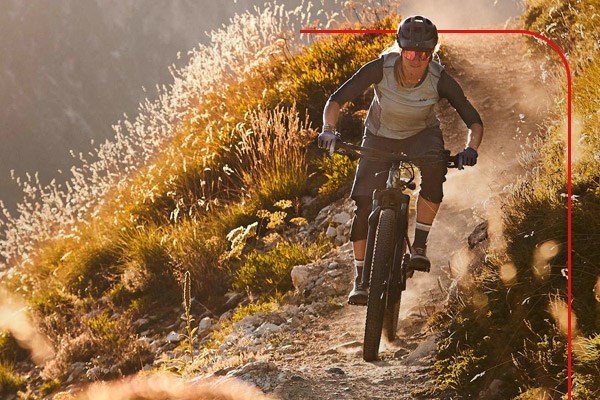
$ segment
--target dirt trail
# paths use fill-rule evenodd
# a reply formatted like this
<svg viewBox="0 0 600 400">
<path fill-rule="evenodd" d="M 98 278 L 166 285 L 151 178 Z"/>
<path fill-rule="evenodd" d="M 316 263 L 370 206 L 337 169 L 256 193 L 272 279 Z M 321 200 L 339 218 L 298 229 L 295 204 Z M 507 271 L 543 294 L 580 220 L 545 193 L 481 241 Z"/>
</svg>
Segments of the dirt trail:
<svg viewBox="0 0 600 400">
<path fill-rule="evenodd" d="M 442 306 L 446 291 L 451 281 L 449 263 L 451 256 L 466 245 L 466 239 L 477 224 L 496 215 L 503 188 L 523 172 L 517 161 L 517 156 L 528 137 L 535 137 L 550 105 L 550 88 L 545 88 L 539 61 L 528 55 L 524 37 L 519 35 L 454 35 L 444 36 L 453 68 L 450 72 L 462 85 L 468 97 L 482 115 L 486 131 L 478 165 L 463 171 L 450 171 L 445 188 L 445 199 L 429 239 L 432 272 L 428 274 L 418 274 L 410 282 L 402 300 L 399 339 L 385 347 L 379 362 L 367 363 L 362 360 L 362 341 L 366 308 L 347 306 L 343 297 L 336 299 L 343 306 L 331 314 L 320 319 L 306 337 L 300 339 L 307 344 L 303 350 L 281 360 L 273 360 L 280 366 L 297 372 L 298 376 L 281 385 L 274 393 L 282 399 L 409 399 L 431 385 L 429 371 L 435 345 L 435 334 L 425 329 L 426 318 Z M 446 107 L 441 112 L 447 147 L 455 152 L 461 150 L 466 134 L 464 126 L 452 108 Z M 348 244 L 341 248 L 338 257 L 351 268 L 351 252 Z M 423 394 L 419 398 L 429 398 Z"/>
</svg>

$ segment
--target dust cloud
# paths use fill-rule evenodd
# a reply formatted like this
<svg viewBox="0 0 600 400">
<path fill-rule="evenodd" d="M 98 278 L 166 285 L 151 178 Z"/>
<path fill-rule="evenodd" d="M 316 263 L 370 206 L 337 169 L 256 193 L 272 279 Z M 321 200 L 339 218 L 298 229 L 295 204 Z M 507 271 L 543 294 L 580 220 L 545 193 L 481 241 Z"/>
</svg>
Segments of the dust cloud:
<svg viewBox="0 0 600 400">
<path fill-rule="evenodd" d="M 505 35 L 488 36 L 480 35 L 454 34 L 445 36 L 447 49 L 452 63 L 448 72 L 460 83 L 469 99 L 481 115 L 485 131 L 477 165 L 460 171 L 450 169 L 444 187 L 444 199 L 429 236 L 428 255 L 432 262 L 430 274 L 415 273 L 415 277 L 408 282 L 408 290 L 403 293 L 401 317 L 405 318 L 416 311 L 425 310 L 425 304 L 441 304 L 448 293 L 450 282 L 458 277 L 462 277 L 460 284 L 469 286 L 470 260 L 467 238 L 478 224 L 487 221 L 488 246 L 496 251 L 505 247 L 502 206 L 518 179 L 528 180 L 527 169 L 532 165 L 524 165 L 523 159 L 535 158 L 537 142 L 547 133 L 539 129 L 555 107 L 554 96 L 561 87 L 559 77 L 549 77 L 544 74 L 546 60 L 528 52 L 524 37 Z M 447 148 L 455 154 L 464 148 L 468 130 L 450 106 L 440 108 L 440 118 Z M 461 16 L 448 10 L 429 10 L 425 1 L 419 13 L 430 16 L 439 27 L 455 27 L 461 23 Z M 514 268 L 507 264 L 502 271 L 505 284 L 514 284 Z M 435 21 L 436 13 L 444 18 L 441 22 Z M 483 305 L 486 300 L 482 297 L 476 300 Z M 412 236 L 412 225 L 408 233 Z"/>
<path fill-rule="evenodd" d="M 32 359 L 37 365 L 41 365 L 54 356 L 54 351 L 50 342 L 44 335 L 39 332 L 33 323 L 27 312 L 28 307 L 22 300 L 0 287 L 0 330 L 8 330 L 16 340 L 21 347 L 30 350 Z"/>
<path fill-rule="evenodd" d="M 492 25 L 504 24 L 507 20 L 521 15 L 524 9 L 523 0 L 466 0 L 459 2 L 428 0 L 422 0 L 420 1 L 413 1 L 403 2 L 399 8 L 399 12 L 404 16 L 415 15 L 422 15 L 431 19 L 439 29 L 458 29 L 481 28 Z"/>
</svg>

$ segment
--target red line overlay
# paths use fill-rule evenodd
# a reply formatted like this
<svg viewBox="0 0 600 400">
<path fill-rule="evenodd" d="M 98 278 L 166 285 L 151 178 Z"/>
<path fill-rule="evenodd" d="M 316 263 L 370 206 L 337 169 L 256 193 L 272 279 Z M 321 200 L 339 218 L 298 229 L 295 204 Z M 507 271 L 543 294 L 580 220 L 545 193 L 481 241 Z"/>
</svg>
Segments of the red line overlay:
<svg viewBox="0 0 600 400">
<path fill-rule="evenodd" d="M 571 400 L 572 382 L 572 320 L 571 316 L 572 290 L 572 240 L 571 236 L 572 226 L 572 168 L 571 164 L 572 160 L 571 138 L 572 134 L 572 80 L 570 68 L 566 57 L 557 44 L 548 38 L 536 32 L 525 30 L 438 30 L 439 33 L 480 34 L 524 34 L 533 36 L 545 42 L 557 52 L 561 58 L 566 70 L 568 95 L 568 100 L 567 104 L 568 110 L 567 120 L 568 136 L 568 150 L 567 154 L 568 168 L 568 197 L 567 201 L 568 211 L 568 356 L 568 400 Z M 397 30 L 356 30 L 346 29 L 336 30 L 314 29 L 302 29 L 299 33 L 320 34 L 396 34 Z"/>
</svg>

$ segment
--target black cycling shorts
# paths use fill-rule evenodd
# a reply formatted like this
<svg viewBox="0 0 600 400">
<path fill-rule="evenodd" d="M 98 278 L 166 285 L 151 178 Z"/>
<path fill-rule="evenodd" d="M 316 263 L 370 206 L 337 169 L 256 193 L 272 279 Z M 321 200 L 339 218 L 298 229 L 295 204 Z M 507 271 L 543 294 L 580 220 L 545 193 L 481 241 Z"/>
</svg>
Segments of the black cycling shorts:
<svg viewBox="0 0 600 400">
<path fill-rule="evenodd" d="M 372 193 L 377 188 L 381 189 L 385 188 L 390 166 L 389 162 L 360 158 L 351 193 L 351 198 L 355 200 L 356 208 L 350 236 L 351 241 L 366 239 L 367 235 L 367 219 L 371 206 Z M 405 139 L 392 139 L 374 135 L 366 129 L 363 137 L 362 146 L 378 149 L 385 151 L 401 152 L 410 157 L 416 157 L 428 154 L 442 154 L 444 150 L 444 143 L 442 133 L 439 127 L 431 127 L 424 130 L 415 135 Z M 438 161 L 428 160 L 416 164 L 420 171 L 421 175 L 420 191 L 419 195 L 425 199 L 434 203 L 441 203 L 443 198 L 443 184 L 447 170 L 446 162 L 442 158 Z M 376 176 L 379 171 L 383 173 Z"/>
</svg>

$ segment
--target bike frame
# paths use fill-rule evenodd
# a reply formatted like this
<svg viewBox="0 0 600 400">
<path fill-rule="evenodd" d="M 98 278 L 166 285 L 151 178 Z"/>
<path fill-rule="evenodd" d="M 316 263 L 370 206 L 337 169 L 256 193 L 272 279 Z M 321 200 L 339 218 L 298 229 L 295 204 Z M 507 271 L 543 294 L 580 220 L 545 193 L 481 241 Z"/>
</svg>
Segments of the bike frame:
<svg viewBox="0 0 600 400">
<path fill-rule="evenodd" d="M 411 246 L 408 239 L 408 213 L 411 196 L 404 192 L 408 189 L 414 190 L 416 186 L 414 182 L 415 175 L 412 160 L 403 154 L 391 153 L 341 142 L 339 146 L 361 157 L 382 159 L 386 159 L 391 163 L 385 189 L 377 189 L 373 191 L 372 210 L 368 218 L 368 228 L 365 259 L 362 281 L 366 288 L 372 286 L 369 291 L 365 329 L 365 340 L 363 346 L 363 360 L 370 361 L 377 359 L 378 350 L 383 329 L 388 340 L 394 340 L 398 323 L 401 295 L 406 288 L 406 282 L 416 269 L 409 264 Z M 462 168 L 462 156 L 450 157 L 450 152 L 446 151 L 445 158 L 448 167 Z M 402 178 L 402 171 L 409 171 L 409 179 Z M 431 156 L 439 160 L 439 154 Z M 426 159 L 431 157 L 425 156 L 421 159 Z M 373 270 L 373 263 L 377 264 Z M 430 272 L 427 268 L 424 272 Z"/>
<path fill-rule="evenodd" d="M 395 250 L 392 263 L 392 271 L 400 273 L 406 246 L 410 251 L 410 243 L 408 239 L 408 212 L 410 201 L 410 196 L 403 191 L 407 189 L 414 189 L 414 175 L 408 180 L 402 179 L 401 174 L 403 163 L 402 161 L 392 163 L 389 171 L 385 189 L 376 189 L 373 194 L 373 201 L 372 210 L 369 216 L 368 232 L 365 259 L 365 265 L 363 269 L 363 282 L 368 288 L 370 280 L 372 263 L 373 249 L 377 225 L 381 211 L 384 209 L 393 209 L 396 216 L 396 230 L 393 235 L 398 238 L 398 231 L 404 232 L 403 238 L 405 243 L 401 243 L 395 242 Z M 405 282 L 403 279 L 398 283 L 402 286 L 401 290 L 405 290 Z M 398 273 L 398 278 L 402 278 L 402 274 Z"/>
</svg>

